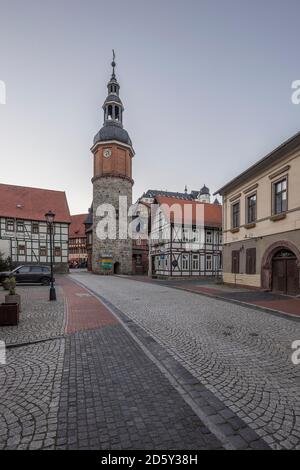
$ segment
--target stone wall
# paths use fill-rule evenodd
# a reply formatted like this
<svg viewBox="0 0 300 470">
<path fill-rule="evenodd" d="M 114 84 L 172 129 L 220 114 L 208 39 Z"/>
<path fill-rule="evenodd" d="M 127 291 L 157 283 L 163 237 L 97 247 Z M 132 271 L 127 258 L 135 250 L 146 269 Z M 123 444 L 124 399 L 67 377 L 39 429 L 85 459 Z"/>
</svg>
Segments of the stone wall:
<svg viewBox="0 0 300 470">
<path fill-rule="evenodd" d="M 113 274 L 115 270 L 119 274 L 132 274 L 132 240 L 128 236 L 126 240 L 119 240 L 118 223 L 117 219 L 117 239 L 112 240 L 108 239 L 102 240 L 99 239 L 96 232 L 98 223 L 102 219 L 96 215 L 97 209 L 101 204 L 110 204 L 114 206 L 116 210 L 119 210 L 119 196 L 127 196 L 128 209 L 132 203 L 132 182 L 125 178 L 113 177 L 101 177 L 93 179 L 93 241 L 92 264 L 92 271 L 97 274 Z M 111 270 L 103 269 L 98 261 L 102 257 L 106 257 L 111 253 L 113 264 Z"/>
</svg>

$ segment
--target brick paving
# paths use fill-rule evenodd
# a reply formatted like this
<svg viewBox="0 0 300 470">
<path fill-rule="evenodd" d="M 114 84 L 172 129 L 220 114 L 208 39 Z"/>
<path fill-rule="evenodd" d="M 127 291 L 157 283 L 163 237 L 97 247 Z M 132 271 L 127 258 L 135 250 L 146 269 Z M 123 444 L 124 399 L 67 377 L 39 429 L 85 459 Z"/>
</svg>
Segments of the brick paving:
<svg viewBox="0 0 300 470">
<path fill-rule="evenodd" d="M 0 328 L 0 335 L 8 341 L 7 366 L 0 366 L 0 449 L 217 449 L 222 447 L 237 449 L 300 449 L 300 399 L 300 372 L 290 361 L 290 347 L 292 340 L 300 338 L 300 329 L 297 323 L 191 293 L 170 289 L 161 284 L 143 283 L 115 277 L 100 277 L 78 272 L 73 277 L 94 291 L 97 297 L 69 277 L 58 277 L 58 302 L 48 302 L 48 288 L 37 286 L 19 287 L 23 300 L 22 322 L 18 327 Z M 38 344 L 21 345 L 39 340 Z"/>
<path fill-rule="evenodd" d="M 156 283 L 146 283 L 118 278 L 109 279 L 96 277 L 88 274 L 83 274 L 76 277 L 110 302 L 156 340 L 225 406 L 274 449 L 300 448 L 300 369 L 291 362 L 291 343 L 300 338 L 300 325 L 295 321 L 271 315 L 267 313 L 222 301 L 167 287 Z M 208 414 L 216 415 L 215 410 L 207 409 Z"/>
<path fill-rule="evenodd" d="M 31 449 L 53 448 L 57 432 L 58 406 L 59 402 L 64 350 L 64 340 L 53 340 L 42 343 L 31 345 L 25 347 L 9 349 L 7 353 L 7 366 L 0 366 L 0 449 Z"/>
<path fill-rule="evenodd" d="M 64 294 L 66 306 L 66 319 L 65 332 L 69 334 L 85 330 L 95 329 L 110 325 L 116 324 L 117 321 L 98 300 L 81 287 L 71 282 L 66 277 L 61 277 L 59 282 Z"/>
<path fill-rule="evenodd" d="M 53 329 L 49 329 L 47 338 L 43 333 L 40 337 L 41 343 L 17 347 L 16 341 L 7 352 L 7 366 L 0 366 L 0 449 L 200 449 L 219 449 L 223 446 L 208 429 L 161 372 L 130 336 L 112 313 L 97 299 L 82 288 L 65 277 L 59 279 L 58 302 L 50 303 L 52 310 L 60 311 L 61 304 L 66 306 L 66 318 L 59 318 L 59 332 L 64 325 L 65 335 L 58 339 L 52 339 Z M 30 336 L 26 325 L 34 311 L 43 310 L 48 289 L 33 287 L 23 295 L 23 324 L 21 330 L 29 342 L 37 339 L 37 334 Z M 0 335 L 5 336 L 8 328 L 0 328 Z M 14 327 L 15 335 L 20 339 L 19 327 Z M 45 318 L 40 317 L 41 324 Z"/>
<path fill-rule="evenodd" d="M 120 324 L 92 331 L 88 331 L 69 336 L 66 341 L 66 349 L 59 410 L 56 449 L 209 449 L 217 449 L 222 447 L 215 437 L 211 434 L 158 369 L 146 356 L 129 336 Z"/>
<path fill-rule="evenodd" d="M 34 286 L 17 286 L 17 293 L 21 295 L 21 299 L 22 307 L 20 315 L 20 321 L 18 327 L 0 327 L 0 340 L 6 341 L 6 345 L 13 345 L 21 343 L 30 343 L 36 341 L 40 341 L 61 336 L 64 332 L 65 310 L 64 299 L 61 288 L 57 286 L 57 302 L 49 302 L 49 287 L 41 286 Z M 5 291 L 0 288 L 0 302 L 4 302 Z"/>
</svg>

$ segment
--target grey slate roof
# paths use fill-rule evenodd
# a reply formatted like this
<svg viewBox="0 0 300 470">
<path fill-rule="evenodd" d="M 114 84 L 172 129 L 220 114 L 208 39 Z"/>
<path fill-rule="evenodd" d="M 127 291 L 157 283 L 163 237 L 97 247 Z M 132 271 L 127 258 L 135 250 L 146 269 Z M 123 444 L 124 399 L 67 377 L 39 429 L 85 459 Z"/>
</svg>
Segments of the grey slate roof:
<svg viewBox="0 0 300 470">
<path fill-rule="evenodd" d="M 191 200 L 195 199 L 191 194 L 175 192 L 164 191 L 156 190 L 151 190 L 151 189 L 144 193 L 142 197 L 149 198 L 153 198 L 157 196 L 175 197 L 178 198 L 186 200 Z"/>
<path fill-rule="evenodd" d="M 104 105 L 109 102 L 116 102 L 122 105 L 122 102 L 120 98 L 117 94 L 109 94 L 106 99 L 104 103 Z"/>
<path fill-rule="evenodd" d="M 208 187 L 207 188 L 205 184 L 201 189 L 200 191 L 200 195 L 210 195 L 210 191 Z"/>
<path fill-rule="evenodd" d="M 132 143 L 128 133 L 125 129 L 118 125 L 114 122 L 108 123 L 110 122 L 106 122 L 106 123 L 100 130 L 96 135 L 94 138 L 94 144 L 95 144 L 99 142 L 106 141 L 115 140 L 126 144 L 132 146 Z"/>
<path fill-rule="evenodd" d="M 84 224 L 88 225 L 93 224 L 93 203 L 89 209 L 88 215 L 86 219 L 85 220 Z"/>
</svg>

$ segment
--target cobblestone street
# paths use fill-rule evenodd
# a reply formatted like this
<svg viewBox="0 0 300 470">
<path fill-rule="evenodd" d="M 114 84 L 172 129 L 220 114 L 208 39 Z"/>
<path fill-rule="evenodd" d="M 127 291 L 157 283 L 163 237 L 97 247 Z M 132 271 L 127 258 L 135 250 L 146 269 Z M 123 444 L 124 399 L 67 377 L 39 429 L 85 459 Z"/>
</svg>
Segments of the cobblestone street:
<svg viewBox="0 0 300 470">
<path fill-rule="evenodd" d="M 300 338 L 300 324 L 292 320 L 275 317 L 267 313 L 247 308 L 191 293 L 183 292 L 154 283 L 133 281 L 122 278 L 99 278 L 87 274 L 75 277 L 107 299 L 154 338 L 236 416 L 237 416 L 261 437 L 274 449 L 300 447 L 300 368 L 292 363 L 291 358 L 292 352 L 291 343 Z M 219 421 L 218 413 L 213 409 L 206 408 L 209 421 Z M 230 433 L 231 429 L 223 428 Z"/>
<path fill-rule="evenodd" d="M 0 366 L 0 449 L 283 449 L 300 449 L 300 368 L 291 362 L 291 343 L 300 337 L 300 325 L 291 319 L 279 318 L 266 313 L 149 282 L 145 283 L 119 277 L 99 277 L 84 272 L 58 278 L 58 302 L 48 303 L 48 287 L 18 287 L 22 297 L 22 311 L 20 325 L 16 327 L 0 328 L 0 339 L 7 342 L 7 366 Z"/>
</svg>

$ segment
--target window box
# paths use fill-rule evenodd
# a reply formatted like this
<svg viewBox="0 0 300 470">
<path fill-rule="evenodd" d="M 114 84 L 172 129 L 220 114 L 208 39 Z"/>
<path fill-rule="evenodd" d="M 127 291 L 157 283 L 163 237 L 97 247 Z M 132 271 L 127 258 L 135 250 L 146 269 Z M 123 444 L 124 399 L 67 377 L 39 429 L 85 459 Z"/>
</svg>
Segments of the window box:
<svg viewBox="0 0 300 470">
<path fill-rule="evenodd" d="M 229 231 L 232 233 L 236 233 L 240 231 L 241 230 L 237 227 L 238 228 L 233 228 Z"/>
<path fill-rule="evenodd" d="M 247 229 L 251 229 L 256 227 L 256 223 L 254 221 L 253 223 L 249 223 L 245 225 L 246 230 Z"/>
</svg>

